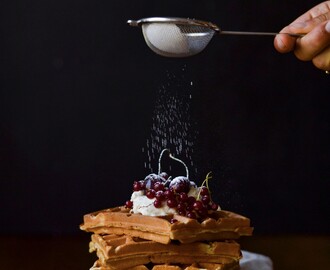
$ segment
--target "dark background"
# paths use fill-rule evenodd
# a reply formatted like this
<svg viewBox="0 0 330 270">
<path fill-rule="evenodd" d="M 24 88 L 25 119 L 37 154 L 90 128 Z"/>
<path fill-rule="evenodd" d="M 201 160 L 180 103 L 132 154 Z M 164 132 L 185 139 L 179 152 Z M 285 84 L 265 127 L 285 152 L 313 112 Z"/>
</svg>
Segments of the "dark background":
<svg viewBox="0 0 330 270">
<path fill-rule="evenodd" d="M 330 225 L 327 217 L 329 209 L 328 195 L 330 171 L 329 122 L 330 78 L 311 64 L 298 61 L 292 54 L 282 55 L 273 50 L 273 37 L 216 36 L 204 52 L 190 59 L 167 59 L 154 54 L 145 44 L 140 30 L 126 26 L 126 20 L 154 16 L 172 16 L 198 18 L 214 22 L 224 30 L 277 31 L 319 1 L 179 1 L 61 1 L 2 1 L 0 5 L 0 29 L 1 33 L 0 60 L 1 79 L 0 102 L 0 233 L 10 235 L 33 234 L 58 235 L 77 234 L 84 213 L 122 204 L 130 197 L 132 181 L 143 178 L 149 171 L 144 168 L 146 156 L 141 151 L 150 135 L 153 113 L 159 87 L 167 83 L 169 74 L 177 74 L 184 82 L 173 83 L 170 92 L 188 94 L 179 86 L 194 81 L 188 92 L 193 96 L 190 106 L 191 117 L 198 135 L 194 144 L 193 160 L 198 171 L 195 181 L 200 182 L 208 171 L 212 170 L 214 178 L 210 184 L 215 198 L 224 209 L 235 211 L 250 217 L 256 233 L 328 234 Z"/>
</svg>

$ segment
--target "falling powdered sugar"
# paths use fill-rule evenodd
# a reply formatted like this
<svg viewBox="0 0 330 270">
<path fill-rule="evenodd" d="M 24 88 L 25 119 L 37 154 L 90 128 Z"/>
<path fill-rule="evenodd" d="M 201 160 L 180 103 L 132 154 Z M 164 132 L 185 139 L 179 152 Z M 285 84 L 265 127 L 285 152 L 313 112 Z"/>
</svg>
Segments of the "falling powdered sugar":
<svg viewBox="0 0 330 270">
<path fill-rule="evenodd" d="M 186 68 L 184 67 L 179 73 L 173 74 L 167 71 L 166 74 L 166 82 L 159 87 L 155 104 L 154 112 L 152 118 L 152 124 L 149 137 L 146 142 L 146 147 L 141 150 L 148 156 L 144 166 L 152 172 L 155 171 L 157 160 L 160 152 L 165 148 L 170 149 L 172 154 L 183 159 L 189 164 L 190 169 L 192 169 L 197 173 L 193 160 L 193 148 L 197 135 L 196 125 L 191 118 L 191 104 L 193 97 L 192 92 L 193 82 L 186 79 Z"/>
</svg>

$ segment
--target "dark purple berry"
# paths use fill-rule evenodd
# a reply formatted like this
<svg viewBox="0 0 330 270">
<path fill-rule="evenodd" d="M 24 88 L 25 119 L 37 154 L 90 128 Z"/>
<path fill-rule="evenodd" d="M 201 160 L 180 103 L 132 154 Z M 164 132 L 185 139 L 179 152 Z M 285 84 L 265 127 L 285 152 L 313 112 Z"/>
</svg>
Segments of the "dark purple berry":
<svg viewBox="0 0 330 270">
<path fill-rule="evenodd" d="M 165 172 L 163 172 L 158 175 L 166 180 L 169 178 L 168 174 Z"/>
<path fill-rule="evenodd" d="M 177 193 L 179 193 L 183 192 L 188 193 L 190 189 L 190 182 L 188 178 L 183 176 L 177 176 L 179 177 L 175 177 L 170 183 L 169 188 L 173 190 Z"/>
</svg>

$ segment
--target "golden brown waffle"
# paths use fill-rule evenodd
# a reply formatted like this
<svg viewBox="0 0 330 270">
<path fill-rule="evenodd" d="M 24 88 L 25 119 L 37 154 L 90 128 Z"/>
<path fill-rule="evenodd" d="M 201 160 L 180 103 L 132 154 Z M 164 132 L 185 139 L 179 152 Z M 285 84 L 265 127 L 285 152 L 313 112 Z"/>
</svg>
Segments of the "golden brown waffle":
<svg viewBox="0 0 330 270">
<path fill-rule="evenodd" d="M 152 265 L 144 266 L 146 265 L 141 265 L 126 269 L 133 270 L 238 270 L 240 269 L 239 264 L 240 263 L 236 263 L 225 265 L 219 264 L 205 263 L 197 264 L 195 263 L 191 265 L 178 265 L 164 264 Z M 113 268 L 106 266 L 104 266 L 100 265 L 99 261 L 96 261 L 92 268 L 89 269 L 92 270 L 114 270 Z M 127 270 L 125 269 L 120 269 L 123 270 Z"/>
<path fill-rule="evenodd" d="M 145 265 L 150 263 L 157 264 L 179 264 L 190 265 L 194 263 L 206 263 L 228 265 L 238 262 L 241 257 L 240 246 L 235 241 L 217 242 L 196 242 L 188 244 L 176 243 L 172 242 L 169 244 L 163 244 L 148 240 L 145 240 L 124 235 L 120 236 L 114 235 L 105 235 L 103 236 L 94 234 L 90 243 L 90 252 L 96 251 L 101 265 L 107 266 L 113 269 L 126 269 L 140 265 Z"/>
<path fill-rule="evenodd" d="M 242 236 L 251 236 L 253 229 L 250 225 L 250 219 L 232 212 L 226 211 L 213 211 L 208 218 L 201 222 L 197 220 L 178 215 L 171 215 L 160 217 L 149 216 L 138 214 L 132 214 L 129 209 L 122 206 L 103 210 L 85 215 L 84 222 L 80 227 L 81 229 L 89 232 L 93 232 L 97 234 L 115 234 L 120 235 L 124 234 L 145 239 L 152 240 L 157 242 L 166 244 L 173 240 L 177 240 L 183 243 L 190 243 L 198 241 L 214 241 L 232 239 L 236 239 Z M 169 221 L 172 219 L 177 220 L 173 224 Z"/>
</svg>

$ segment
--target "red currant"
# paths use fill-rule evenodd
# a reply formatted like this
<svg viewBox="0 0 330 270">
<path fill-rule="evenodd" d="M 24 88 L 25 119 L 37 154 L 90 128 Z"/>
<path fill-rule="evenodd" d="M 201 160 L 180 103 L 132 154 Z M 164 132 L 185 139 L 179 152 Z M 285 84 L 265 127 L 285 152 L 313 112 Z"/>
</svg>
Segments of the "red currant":
<svg viewBox="0 0 330 270">
<path fill-rule="evenodd" d="M 156 182 L 154 185 L 155 192 L 156 191 L 163 191 L 164 189 L 164 184 L 160 182 Z"/>
<path fill-rule="evenodd" d="M 151 199 L 155 198 L 156 193 L 153 189 L 149 189 L 151 190 L 148 190 L 146 194 L 147 198 Z"/>
<path fill-rule="evenodd" d="M 209 195 L 209 191 L 207 187 L 204 186 L 202 187 L 201 188 L 200 194 L 203 195 Z"/>
<path fill-rule="evenodd" d="M 202 196 L 201 200 L 204 205 L 208 205 L 210 202 L 210 196 L 208 195 L 203 195 L 203 198 Z"/>
<path fill-rule="evenodd" d="M 197 217 L 195 213 L 191 211 L 188 211 L 186 214 L 187 217 L 192 219 L 196 219 Z"/>
<path fill-rule="evenodd" d="M 129 200 L 127 202 L 126 200 L 125 207 L 130 209 L 133 208 L 133 202 Z"/>
<path fill-rule="evenodd" d="M 174 194 L 175 195 L 173 191 L 169 189 L 168 189 L 164 191 L 164 194 L 167 199 L 174 198 Z"/>
<path fill-rule="evenodd" d="M 171 225 L 172 224 L 178 221 L 179 220 L 177 220 L 173 218 L 173 219 L 170 220 Z"/>
<path fill-rule="evenodd" d="M 162 202 L 158 200 L 155 200 L 153 203 L 156 208 L 158 208 L 162 207 Z"/>
<path fill-rule="evenodd" d="M 199 211 L 203 209 L 203 205 L 201 201 L 197 201 L 193 204 L 193 208 L 198 211 Z"/>
<path fill-rule="evenodd" d="M 165 200 L 165 196 L 163 191 L 160 190 L 156 192 L 155 196 L 157 200 L 161 201 Z"/>
<path fill-rule="evenodd" d="M 173 198 L 171 198 L 167 200 L 167 203 L 168 207 L 173 208 L 175 208 L 177 205 L 177 201 Z"/>
<path fill-rule="evenodd" d="M 216 211 L 218 208 L 218 204 L 214 203 L 215 202 L 212 202 L 211 207 L 212 210 Z"/>
<path fill-rule="evenodd" d="M 133 190 L 136 191 L 140 191 L 141 189 L 141 183 L 138 181 L 134 181 L 133 186 Z"/>
<path fill-rule="evenodd" d="M 179 201 L 182 202 L 187 202 L 188 201 L 188 197 L 187 193 L 181 192 L 183 193 L 180 193 L 179 197 Z"/>
</svg>

